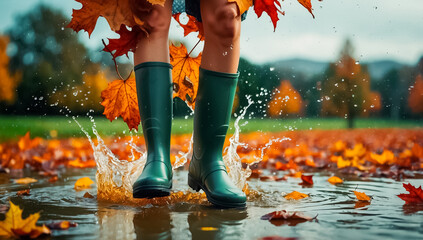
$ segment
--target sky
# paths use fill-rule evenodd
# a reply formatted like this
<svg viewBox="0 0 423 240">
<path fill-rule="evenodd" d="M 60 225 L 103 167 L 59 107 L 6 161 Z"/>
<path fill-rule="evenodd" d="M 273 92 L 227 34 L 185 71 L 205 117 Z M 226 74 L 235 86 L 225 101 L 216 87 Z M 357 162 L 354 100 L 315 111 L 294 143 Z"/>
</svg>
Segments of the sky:
<svg viewBox="0 0 423 240">
<path fill-rule="evenodd" d="M 295 0 L 283 0 L 281 9 L 286 12 L 285 16 L 280 15 L 275 32 L 269 17 L 265 13 L 258 20 L 253 8 L 249 10 L 246 20 L 242 22 L 241 33 L 241 56 L 255 63 L 260 64 L 280 60 L 294 58 L 302 58 L 320 61 L 336 61 L 341 47 L 346 38 L 351 39 L 354 45 L 356 59 L 363 62 L 386 59 L 393 60 L 414 65 L 423 54 L 423 0 L 336 0 L 312 0 L 315 18 L 302 6 Z M 0 0 L 0 33 L 3 33 L 14 24 L 14 17 L 29 11 L 41 3 L 45 4 L 60 10 L 70 18 L 72 13 L 72 8 L 79 9 L 82 5 L 73 0 L 30 0 L 12 1 Z M 89 48 L 96 49 L 101 48 L 101 38 L 118 37 L 110 29 L 105 19 L 99 19 L 95 30 L 89 40 L 87 32 L 79 32 L 79 39 Z M 184 42 L 190 48 L 196 43 L 194 33 L 183 39 L 182 29 L 172 22 L 170 38 Z"/>
</svg>

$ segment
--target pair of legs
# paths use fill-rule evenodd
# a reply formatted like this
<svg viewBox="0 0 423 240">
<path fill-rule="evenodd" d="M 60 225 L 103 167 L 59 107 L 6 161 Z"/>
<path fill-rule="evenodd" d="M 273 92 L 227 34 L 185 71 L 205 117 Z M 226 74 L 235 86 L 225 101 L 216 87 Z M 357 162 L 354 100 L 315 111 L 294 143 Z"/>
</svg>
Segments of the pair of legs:
<svg viewBox="0 0 423 240">
<path fill-rule="evenodd" d="M 198 192 L 202 188 L 206 193 L 208 200 L 215 205 L 223 207 L 241 207 L 245 206 L 246 197 L 231 181 L 228 176 L 222 158 L 222 149 L 228 127 L 238 76 L 237 72 L 239 60 L 239 40 L 241 19 L 236 3 L 229 3 L 225 0 L 201 0 L 201 14 L 204 28 L 205 42 L 200 70 L 200 76 L 194 118 L 194 138 L 193 157 L 190 163 L 188 179 L 189 186 Z M 153 6 L 147 13 L 139 17 L 144 21 L 149 34 L 139 40 L 134 59 L 138 98 L 142 125 L 147 147 L 147 161 L 142 174 L 134 184 L 133 189 L 133 197 L 149 198 L 169 195 L 172 184 L 172 171 L 170 163 L 170 130 L 172 114 L 172 100 L 171 67 L 169 63 L 168 42 L 168 34 L 171 16 L 172 0 L 167 0 L 164 7 L 160 6 Z"/>
</svg>

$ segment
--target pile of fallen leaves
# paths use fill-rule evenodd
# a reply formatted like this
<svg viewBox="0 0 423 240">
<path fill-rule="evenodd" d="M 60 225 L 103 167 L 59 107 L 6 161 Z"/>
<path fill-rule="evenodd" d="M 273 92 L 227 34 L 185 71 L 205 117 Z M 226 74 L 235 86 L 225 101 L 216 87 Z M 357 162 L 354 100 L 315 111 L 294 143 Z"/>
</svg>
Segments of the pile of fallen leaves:
<svg viewBox="0 0 423 240">
<path fill-rule="evenodd" d="M 238 147 L 237 151 L 244 164 L 251 164 L 263 156 L 260 162 L 250 165 L 253 170 L 252 177 L 260 177 L 264 180 L 276 180 L 262 175 L 261 170 L 282 171 L 287 175 L 301 177 L 302 173 L 310 173 L 318 171 L 328 171 L 343 174 L 349 174 L 364 177 L 385 177 L 400 179 L 423 173 L 423 129 L 359 129 L 355 130 L 326 130 L 292 131 L 273 133 L 254 132 L 240 135 L 240 141 L 246 145 Z M 28 133 L 16 142 L 7 142 L 0 144 L 0 161 L 2 170 L 30 168 L 39 172 L 41 176 L 53 177 L 57 175 L 57 171 L 66 167 L 77 168 L 96 167 L 92 149 L 88 140 L 83 138 L 53 139 L 30 138 L 30 134 Z M 145 143 L 142 136 L 128 136 L 116 139 L 110 138 L 105 140 L 106 144 L 118 158 L 130 161 L 140 158 L 140 153 L 134 151 L 129 141 L 145 150 Z M 172 164 L 180 153 L 189 151 L 191 134 L 173 135 L 171 141 L 171 158 Z M 291 139 L 279 142 L 273 140 L 285 137 Z M 226 138 L 225 146 L 229 146 L 229 138 Z M 272 145 L 268 145 L 273 139 Z"/>
</svg>

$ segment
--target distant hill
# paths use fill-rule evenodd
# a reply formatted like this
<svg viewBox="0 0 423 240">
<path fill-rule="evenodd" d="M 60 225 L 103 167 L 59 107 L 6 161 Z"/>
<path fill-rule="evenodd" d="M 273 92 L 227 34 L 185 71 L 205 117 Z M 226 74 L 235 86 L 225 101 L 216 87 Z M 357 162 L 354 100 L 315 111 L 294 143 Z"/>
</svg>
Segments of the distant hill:
<svg viewBox="0 0 423 240">
<path fill-rule="evenodd" d="M 274 62 L 266 64 L 280 71 L 287 70 L 297 72 L 302 72 L 306 77 L 310 77 L 316 74 L 323 73 L 328 66 L 330 62 L 316 61 L 304 59 L 295 58 L 291 59 L 281 60 Z M 367 65 L 372 78 L 379 79 L 392 69 L 398 69 L 406 65 L 402 63 L 396 61 L 390 60 L 380 60 L 376 61 L 366 62 L 361 63 Z"/>
</svg>

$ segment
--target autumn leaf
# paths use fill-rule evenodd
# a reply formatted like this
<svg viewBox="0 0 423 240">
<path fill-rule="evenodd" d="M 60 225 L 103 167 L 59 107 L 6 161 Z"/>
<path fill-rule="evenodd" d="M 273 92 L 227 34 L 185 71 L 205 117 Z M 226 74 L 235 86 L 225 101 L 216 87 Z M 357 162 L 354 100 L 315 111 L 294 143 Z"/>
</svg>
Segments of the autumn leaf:
<svg viewBox="0 0 423 240">
<path fill-rule="evenodd" d="M 403 183 L 403 187 L 406 188 L 404 189 L 410 193 L 405 193 L 397 195 L 400 198 L 406 202 L 406 204 L 412 204 L 419 203 L 423 203 L 423 191 L 421 186 L 418 188 L 415 187 L 409 183 L 407 184 Z"/>
<path fill-rule="evenodd" d="M 40 213 L 31 214 L 26 218 L 22 220 L 22 210 L 19 206 L 15 205 L 10 201 L 10 210 L 6 213 L 5 220 L 0 221 L 0 236 L 12 237 L 17 238 L 36 238 L 42 235 L 50 235 L 50 231 L 45 225 L 41 226 L 36 226 L 36 223 L 40 217 Z"/>
<path fill-rule="evenodd" d="M 79 191 L 80 190 L 86 189 L 91 187 L 91 186 L 94 182 L 88 177 L 84 177 L 79 179 L 75 182 L 75 187 L 74 185 L 75 190 Z"/>
<path fill-rule="evenodd" d="M 77 223 L 66 221 L 60 221 L 58 222 L 52 222 L 47 224 L 47 227 L 52 230 L 66 230 L 70 228 L 71 227 L 77 227 Z"/>
<path fill-rule="evenodd" d="M 33 178 L 25 177 L 27 178 L 22 178 L 14 180 L 16 182 L 14 183 L 23 184 L 27 184 L 36 182 L 39 181 Z"/>
<path fill-rule="evenodd" d="M 140 33 L 143 34 L 143 30 L 139 27 L 135 26 L 130 30 L 124 25 L 122 24 L 120 28 L 116 33 L 117 33 L 121 36 L 117 39 L 110 39 L 109 37 L 109 43 L 104 47 L 103 51 L 109 52 L 113 57 L 114 58 L 116 58 L 122 55 L 126 55 L 128 58 L 128 52 L 130 51 L 135 52 L 136 47 L 138 42 L 138 38 Z"/>
<path fill-rule="evenodd" d="M 353 191 L 356 197 L 359 201 L 369 201 L 372 199 L 368 196 L 363 192 Z"/>
<path fill-rule="evenodd" d="M 313 220 L 314 219 L 316 219 L 317 215 L 315 217 L 311 217 L 307 216 L 300 212 L 295 211 L 293 212 L 289 212 L 285 210 L 281 210 L 283 211 L 275 211 L 262 216 L 260 220 L 268 220 L 273 224 L 277 226 L 280 226 L 286 224 L 290 226 L 294 226 L 300 223 Z"/>
<path fill-rule="evenodd" d="M 381 165 L 386 164 L 391 164 L 395 162 L 395 157 L 392 151 L 386 150 L 384 150 L 382 154 L 370 153 L 370 158 L 376 163 Z"/>
<path fill-rule="evenodd" d="M 201 227 L 201 231 L 217 231 L 218 229 L 219 228 L 211 227 Z"/>
<path fill-rule="evenodd" d="M 301 193 L 297 191 L 294 191 L 284 196 L 285 199 L 292 200 L 297 200 L 309 197 L 309 195 L 307 194 Z"/>
<path fill-rule="evenodd" d="M 85 198 L 94 198 L 94 196 L 88 192 L 84 192 L 86 193 L 82 196 Z"/>
<path fill-rule="evenodd" d="M 173 17 L 179 24 L 184 30 L 184 36 L 186 36 L 191 33 L 194 32 L 199 32 L 198 37 L 200 40 L 204 40 L 204 30 L 202 22 L 197 21 L 197 19 L 196 18 L 192 16 L 187 14 L 188 20 L 189 21 L 185 24 L 182 24 L 180 20 L 181 13 L 176 13 L 178 14 L 174 14 Z"/>
<path fill-rule="evenodd" d="M 336 176 L 333 176 L 329 178 L 328 181 L 329 183 L 334 184 L 338 184 L 343 183 L 343 180 L 340 178 Z"/>
<path fill-rule="evenodd" d="M 280 0 L 255 0 L 254 3 L 254 9 L 258 17 L 260 18 L 263 12 L 266 12 L 269 16 L 270 17 L 274 27 L 274 31 L 276 29 L 276 25 L 278 20 L 279 20 L 278 16 L 278 12 L 284 15 L 285 13 L 281 11 L 281 5 L 279 1 Z"/>
<path fill-rule="evenodd" d="M 103 100 L 101 104 L 105 107 L 103 114 L 111 121 L 112 121 L 119 117 L 122 117 L 124 121 L 128 126 L 130 130 L 134 129 L 138 130 L 138 126 L 140 123 L 140 118 L 138 106 L 138 102 L 136 88 L 135 79 L 136 78 L 132 77 L 126 80 L 114 80 L 113 82 L 109 83 L 107 88 L 101 92 L 101 96 Z"/>
<path fill-rule="evenodd" d="M 235 2 L 237 5 L 241 15 L 250 8 L 253 4 L 253 0 L 228 0 L 228 2 Z"/>
<path fill-rule="evenodd" d="M 310 12 L 313 17 L 314 19 L 315 17 L 312 11 L 312 7 L 311 0 L 298 0 L 298 2 L 302 5 Z"/>
<path fill-rule="evenodd" d="M 301 177 L 302 183 L 299 184 L 302 185 L 312 185 L 314 184 L 313 182 L 313 178 L 312 180 L 313 175 L 303 175 L 302 173 Z"/>
<path fill-rule="evenodd" d="M 114 31 L 118 31 L 123 24 L 129 27 L 132 27 L 140 23 L 133 13 L 133 8 L 131 7 L 130 0 L 74 0 L 82 4 L 82 8 L 73 10 L 72 18 L 71 22 L 66 27 L 71 28 L 78 33 L 81 29 L 87 31 L 90 36 L 94 29 L 96 25 L 98 18 L 101 16 L 105 18 L 109 24 L 110 28 Z"/>
<path fill-rule="evenodd" d="M 185 46 L 182 44 L 178 47 L 171 43 L 170 48 L 170 62 L 173 66 L 172 74 L 173 78 L 174 88 L 174 97 L 178 97 L 194 108 L 198 85 L 199 77 L 199 68 L 201 61 L 201 53 L 195 58 L 190 57 Z"/>
<path fill-rule="evenodd" d="M 17 192 L 17 195 L 20 196 L 29 196 L 30 194 L 30 189 L 24 189 L 26 190 L 21 190 Z"/>
</svg>

